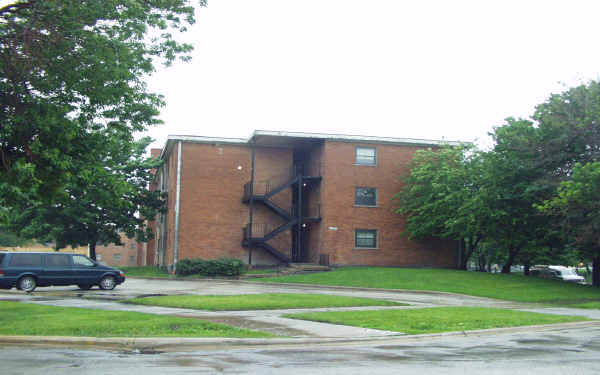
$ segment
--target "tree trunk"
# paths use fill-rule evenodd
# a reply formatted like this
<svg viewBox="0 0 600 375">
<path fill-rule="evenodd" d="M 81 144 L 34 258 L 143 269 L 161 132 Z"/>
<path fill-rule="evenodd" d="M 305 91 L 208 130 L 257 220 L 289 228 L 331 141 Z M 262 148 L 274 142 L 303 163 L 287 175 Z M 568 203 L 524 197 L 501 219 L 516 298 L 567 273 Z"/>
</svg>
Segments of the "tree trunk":
<svg viewBox="0 0 600 375">
<path fill-rule="evenodd" d="M 89 244 L 89 257 L 95 261 L 97 260 L 96 257 L 96 241 L 91 241 Z"/>
<path fill-rule="evenodd" d="M 592 269 L 592 285 L 595 287 L 600 287 L 600 255 L 593 258 Z"/>
<path fill-rule="evenodd" d="M 529 264 L 525 264 L 524 267 L 524 274 L 525 276 L 529 276 L 530 274 L 530 266 Z"/>
<path fill-rule="evenodd" d="M 501 272 L 504 273 L 510 273 L 510 269 L 514 261 L 514 260 L 520 249 L 521 248 L 509 248 L 509 256 L 506 262 L 503 266 Z"/>
<path fill-rule="evenodd" d="M 487 263 L 485 254 L 481 253 L 478 258 L 478 263 L 479 272 L 485 272 L 486 270 L 486 263 Z"/>
<path fill-rule="evenodd" d="M 465 270 L 466 268 L 465 266 L 463 269 L 463 261 L 465 254 L 465 247 L 466 249 L 464 237 L 463 239 L 458 240 L 457 262 L 457 269 L 461 270 Z"/>
</svg>

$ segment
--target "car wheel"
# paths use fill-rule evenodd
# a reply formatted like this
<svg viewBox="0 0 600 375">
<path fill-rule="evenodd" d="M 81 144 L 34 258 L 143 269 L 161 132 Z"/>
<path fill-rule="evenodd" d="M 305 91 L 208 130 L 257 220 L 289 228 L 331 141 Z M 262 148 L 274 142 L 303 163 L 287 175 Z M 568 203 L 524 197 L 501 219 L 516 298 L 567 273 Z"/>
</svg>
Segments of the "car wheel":
<svg viewBox="0 0 600 375">
<path fill-rule="evenodd" d="M 114 289 L 116 285 L 115 278 L 112 276 L 106 276 L 102 278 L 99 284 L 99 285 L 102 290 L 110 290 Z"/>
<path fill-rule="evenodd" d="M 83 284 L 79 284 L 81 285 L 78 285 L 79 289 L 83 290 L 87 290 L 91 289 L 92 285 Z"/>
<path fill-rule="evenodd" d="M 26 276 L 19 279 L 18 284 L 18 288 L 23 291 L 27 292 L 31 292 L 34 291 L 37 286 L 37 283 L 35 278 L 31 276 Z"/>
</svg>

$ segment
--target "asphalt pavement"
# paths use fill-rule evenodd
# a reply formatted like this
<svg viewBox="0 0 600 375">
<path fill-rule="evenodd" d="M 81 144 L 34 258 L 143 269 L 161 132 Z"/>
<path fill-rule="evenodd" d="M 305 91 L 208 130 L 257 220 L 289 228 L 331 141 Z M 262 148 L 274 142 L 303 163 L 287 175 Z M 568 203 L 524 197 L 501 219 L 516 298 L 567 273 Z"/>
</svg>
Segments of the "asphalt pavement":
<svg viewBox="0 0 600 375">
<path fill-rule="evenodd" d="M 556 308 L 448 293 L 434 292 L 387 290 L 306 285 L 259 283 L 235 280 L 175 280 L 131 278 L 111 292 L 94 289 L 85 292 L 75 287 L 61 287 L 39 288 L 33 293 L 28 294 L 15 290 L 0 293 L 0 300 L 9 300 L 48 305 L 95 309 L 144 312 L 145 313 L 199 318 L 245 328 L 265 331 L 287 338 L 280 342 L 290 345 L 296 342 L 321 343 L 392 339 L 404 335 L 402 333 L 291 319 L 282 316 L 288 313 L 297 312 L 390 309 L 405 309 L 442 306 L 478 306 L 504 308 L 563 315 L 578 315 L 600 320 L 600 310 Z M 410 306 L 382 307 L 320 308 L 310 309 L 213 312 L 185 309 L 123 304 L 118 301 L 139 296 L 185 294 L 216 295 L 253 294 L 254 293 L 301 293 L 352 296 L 379 299 L 406 303 Z M 174 340 L 157 338 L 148 340 L 138 339 L 112 339 L 115 347 L 159 347 L 167 348 L 188 346 L 193 347 L 212 345 L 260 345 L 277 342 L 272 340 L 220 339 L 178 339 Z M 102 347 L 111 346 L 111 339 L 72 338 L 62 340 L 68 345 L 76 345 L 80 341 Z M 60 338 L 11 338 L 3 337 L 0 342 L 8 340 L 13 343 L 33 341 L 60 344 Z M 546 329 L 543 327 L 521 327 L 510 329 L 520 331 Z M 600 326 L 599 322 L 579 323 L 585 326 Z M 487 333 L 506 332 L 502 330 L 483 330 Z"/>
<path fill-rule="evenodd" d="M 0 337 L 0 361 L 2 374 L 129 374 L 140 371 L 146 374 L 279 374 L 285 371 L 286 375 L 313 373 L 350 375 L 414 373 L 425 374 L 507 374 L 514 375 L 538 373 L 549 374 L 599 374 L 600 367 L 600 311 L 549 307 L 446 293 L 277 284 L 227 280 L 159 280 L 131 278 L 113 291 L 90 290 L 83 291 L 73 287 L 38 288 L 34 293 L 28 294 L 14 290 L 0 292 L 0 299 L 39 304 L 95 309 L 137 311 L 154 314 L 194 317 L 273 333 L 283 337 L 268 339 L 201 338 L 97 338 L 75 337 Z M 565 315 L 579 315 L 599 320 L 554 325 L 508 328 L 424 335 L 413 335 L 289 319 L 282 316 L 288 312 L 431 307 L 435 306 L 476 306 L 505 308 Z M 122 304 L 121 300 L 141 296 L 182 294 L 225 295 L 275 293 L 313 293 L 367 297 L 406 303 L 410 306 L 214 312 Z"/>
</svg>

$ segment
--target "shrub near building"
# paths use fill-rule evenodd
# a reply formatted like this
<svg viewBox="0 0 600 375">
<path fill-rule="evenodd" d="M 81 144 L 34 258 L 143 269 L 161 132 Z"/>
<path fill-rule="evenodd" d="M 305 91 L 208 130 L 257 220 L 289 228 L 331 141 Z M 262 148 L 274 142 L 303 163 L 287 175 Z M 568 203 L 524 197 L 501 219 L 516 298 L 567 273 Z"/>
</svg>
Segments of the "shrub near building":
<svg viewBox="0 0 600 375">
<path fill-rule="evenodd" d="M 176 273 L 180 276 L 192 275 L 213 276 L 239 276 L 244 269 L 244 265 L 242 261 L 238 259 L 224 258 L 214 260 L 192 259 L 183 259 L 177 263 Z"/>
</svg>

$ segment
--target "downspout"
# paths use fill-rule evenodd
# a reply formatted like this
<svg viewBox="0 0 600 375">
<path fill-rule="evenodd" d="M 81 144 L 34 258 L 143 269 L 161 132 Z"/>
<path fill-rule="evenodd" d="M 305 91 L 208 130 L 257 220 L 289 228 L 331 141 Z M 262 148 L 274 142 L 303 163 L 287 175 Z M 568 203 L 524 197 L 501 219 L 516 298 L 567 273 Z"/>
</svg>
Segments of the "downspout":
<svg viewBox="0 0 600 375">
<path fill-rule="evenodd" d="M 175 214 L 174 242 L 173 272 L 175 273 L 179 250 L 179 232 L 180 210 L 180 202 L 181 180 L 182 149 L 182 142 L 178 141 L 177 167 L 176 182 L 176 191 Z"/>
<path fill-rule="evenodd" d="M 250 204 L 249 221 L 248 235 L 249 247 L 249 252 L 248 263 L 250 267 L 252 264 L 252 259 L 253 243 L 252 239 L 253 219 L 254 197 L 254 186 L 255 164 L 255 145 L 254 140 L 251 140 L 251 168 L 250 191 L 250 199 L 249 206 Z"/>
</svg>

